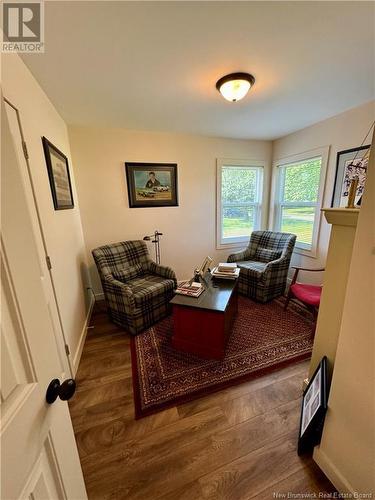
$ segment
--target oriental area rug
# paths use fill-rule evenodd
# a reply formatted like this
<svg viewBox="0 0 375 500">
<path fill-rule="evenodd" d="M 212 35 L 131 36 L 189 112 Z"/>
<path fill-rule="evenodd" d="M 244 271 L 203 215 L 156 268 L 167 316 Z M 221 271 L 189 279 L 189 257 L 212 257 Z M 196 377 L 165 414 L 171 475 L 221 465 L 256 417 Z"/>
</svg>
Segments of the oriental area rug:
<svg viewBox="0 0 375 500">
<path fill-rule="evenodd" d="M 133 386 L 136 418 L 140 418 L 178 404 L 198 398 L 226 387 L 244 382 L 263 374 L 268 371 L 292 362 L 310 357 L 313 343 L 312 322 L 307 311 L 293 303 L 289 304 L 287 311 L 283 310 L 284 298 L 278 299 L 266 304 L 257 303 L 247 298 L 238 296 L 238 311 L 226 349 L 224 360 L 207 360 L 174 349 L 171 344 L 173 332 L 173 318 L 169 316 L 138 336 L 131 339 Z"/>
</svg>

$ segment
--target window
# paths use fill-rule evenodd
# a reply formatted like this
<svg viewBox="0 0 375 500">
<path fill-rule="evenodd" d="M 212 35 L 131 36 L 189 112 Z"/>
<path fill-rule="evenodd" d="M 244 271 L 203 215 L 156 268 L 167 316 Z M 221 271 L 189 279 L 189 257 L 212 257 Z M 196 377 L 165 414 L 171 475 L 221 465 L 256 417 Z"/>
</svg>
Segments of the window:
<svg viewBox="0 0 375 500">
<path fill-rule="evenodd" d="M 320 154 L 298 155 L 295 161 L 281 162 L 277 163 L 277 187 L 274 226 L 274 230 L 293 233 L 297 235 L 296 248 L 307 254 L 312 255 L 316 250 L 320 219 L 320 210 L 324 184 L 326 163 L 328 152 L 328 150 L 321 150 Z"/>
<path fill-rule="evenodd" d="M 235 245 L 242 242 L 247 242 L 252 231 L 260 228 L 261 203 L 262 181 L 262 167 L 257 165 L 252 162 L 243 160 L 239 161 L 217 160 L 217 247 L 220 248 L 228 244 Z"/>
</svg>

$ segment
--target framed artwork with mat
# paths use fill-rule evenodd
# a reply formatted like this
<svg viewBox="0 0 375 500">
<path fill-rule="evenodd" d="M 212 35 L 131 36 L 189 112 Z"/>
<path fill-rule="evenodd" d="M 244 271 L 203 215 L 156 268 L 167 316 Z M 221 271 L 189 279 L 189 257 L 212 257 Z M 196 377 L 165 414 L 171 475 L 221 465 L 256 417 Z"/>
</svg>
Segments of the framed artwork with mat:
<svg viewBox="0 0 375 500">
<path fill-rule="evenodd" d="M 165 163 L 140 163 L 126 162 L 125 165 L 128 193 L 129 207 L 132 208 L 178 206 L 177 164 Z"/>
<path fill-rule="evenodd" d="M 61 210 L 74 208 L 74 204 L 72 190 L 68 161 L 67 157 L 45 137 L 42 137 L 42 142 L 47 168 L 51 191 L 54 206 L 55 210 Z"/>
<path fill-rule="evenodd" d="M 298 444 L 298 456 L 313 450 L 314 445 L 319 444 L 323 427 L 324 420 L 327 408 L 328 393 L 327 376 L 327 358 L 325 355 L 320 362 L 303 394 L 302 403 Z"/>
<path fill-rule="evenodd" d="M 336 170 L 334 190 L 331 205 L 331 207 L 346 207 L 348 202 L 349 191 L 352 180 L 356 178 L 358 179 L 358 184 L 355 196 L 355 204 L 358 204 L 364 192 L 367 170 L 369 155 L 370 145 L 366 145 L 351 149 L 341 151 L 337 153 Z"/>
</svg>

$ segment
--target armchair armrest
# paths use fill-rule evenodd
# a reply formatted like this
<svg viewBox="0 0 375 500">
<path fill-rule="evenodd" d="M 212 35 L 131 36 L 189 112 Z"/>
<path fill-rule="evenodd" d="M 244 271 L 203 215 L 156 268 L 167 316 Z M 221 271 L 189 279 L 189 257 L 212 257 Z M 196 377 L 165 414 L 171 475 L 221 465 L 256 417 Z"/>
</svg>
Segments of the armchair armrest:
<svg viewBox="0 0 375 500">
<path fill-rule="evenodd" d="M 250 255 L 248 248 L 244 249 L 244 250 L 230 254 L 227 259 L 227 262 L 230 263 L 247 260 L 249 259 Z"/>
<path fill-rule="evenodd" d="M 281 255 L 278 259 L 268 262 L 266 265 L 265 271 L 274 269 L 278 267 L 286 258 L 284 255 Z"/>
<path fill-rule="evenodd" d="M 130 287 L 124 283 L 120 281 L 115 279 L 112 275 L 108 275 L 104 277 L 104 285 L 106 289 L 106 292 L 114 297 L 120 297 L 124 303 L 126 307 L 127 305 L 131 309 L 135 309 L 135 302 L 133 293 Z"/>
<path fill-rule="evenodd" d="M 177 287 L 177 280 L 175 272 L 169 267 L 160 265 L 152 261 L 150 261 L 149 266 L 149 271 L 154 274 L 158 275 L 165 278 L 173 280 L 175 284 L 175 287 Z"/>
<path fill-rule="evenodd" d="M 287 275 L 289 267 L 289 258 L 285 255 L 282 254 L 278 259 L 268 262 L 265 267 L 263 274 L 263 278 L 264 282 L 270 282 L 273 278 L 277 277 L 277 279 L 281 279 L 281 277 L 285 275 L 285 280 Z"/>
</svg>

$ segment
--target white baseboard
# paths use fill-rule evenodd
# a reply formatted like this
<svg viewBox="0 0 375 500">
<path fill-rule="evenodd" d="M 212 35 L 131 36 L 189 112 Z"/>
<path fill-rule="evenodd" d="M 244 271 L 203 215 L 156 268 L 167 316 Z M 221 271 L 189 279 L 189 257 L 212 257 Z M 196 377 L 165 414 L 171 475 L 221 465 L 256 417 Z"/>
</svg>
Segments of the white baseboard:
<svg viewBox="0 0 375 500">
<path fill-rule="evenodd" d="M 337 468 L 331 461 L 330 459 L 318 445 L 314 449 L 313 458 L 319 467 L 324 473 L 340 493 L 345 493 L 354 495 L 354 489 Z"/>
<path fill-rule="evenodd" d="M 81 357 L 85 341 L 87 333 L 87 329 L 90 321 L 95 301 L 94 297 L 91 297 L 89 307 L 83 327 L 80 336 L 77 348 L 75 353 L 73 357 L 73 366 L 74 378 L 77 372 Z"/>
</svg>

